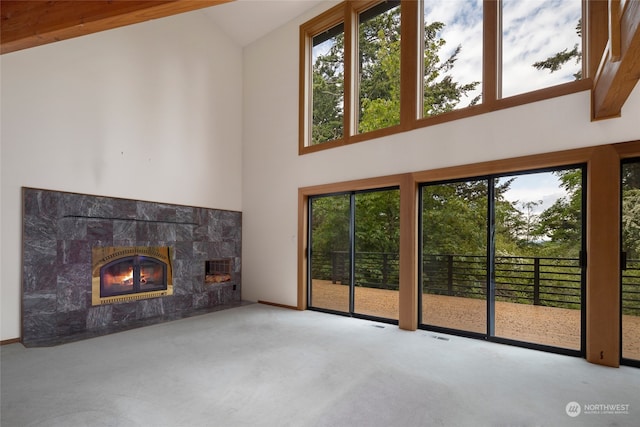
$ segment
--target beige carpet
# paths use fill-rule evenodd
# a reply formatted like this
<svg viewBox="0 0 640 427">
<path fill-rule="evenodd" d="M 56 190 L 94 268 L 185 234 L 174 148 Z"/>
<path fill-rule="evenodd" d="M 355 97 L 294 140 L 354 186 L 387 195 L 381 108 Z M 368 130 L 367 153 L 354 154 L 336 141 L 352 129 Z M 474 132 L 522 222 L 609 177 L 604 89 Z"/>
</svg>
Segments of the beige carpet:
<svg viewBox="0 0 640 427">
<path fill-rule="evenodd" d="M 628 367 L 610 368 L 591 364 L 582 359 L 425 331 L 406 332 L 393 325 L 311 311 L 297 311 L 254 304 L 50 348 L 25 348 L 18 344 L 1 346 L 1 398 L 0 425 L 8 427 L 148 426 L 153 427 L 357 426 L 370 427 L 453 426 L 636 426 L 640 415 L 640 369 Z M 577 406 L 583 411 L 576 417 L 566 410 Z M 605 405 L 618 405 L 608 412 Z"/>
</svg>

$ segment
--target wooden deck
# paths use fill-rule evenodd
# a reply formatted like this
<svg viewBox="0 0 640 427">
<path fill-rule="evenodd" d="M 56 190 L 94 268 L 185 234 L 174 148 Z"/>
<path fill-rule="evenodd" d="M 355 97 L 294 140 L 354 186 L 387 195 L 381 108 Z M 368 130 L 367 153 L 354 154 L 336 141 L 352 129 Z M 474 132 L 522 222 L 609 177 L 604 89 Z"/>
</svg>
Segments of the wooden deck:
<svg viewBox="0 0 640 427">
<path fill-rule="evenodd" d="M 580 311 L 578 310 L 521 304 L 497 301 L 495 305 L 495 335 L 499 337 L 558 347 L 578 350 L 580 346 Z M 481 333 L 486 333 L 486 304 L 485 300 L 425 294 L 422 301 L 422 323 L 430 325 Z M 354 304 L 356 313 L 392 319 L 398 319 L 399 308 L 397 291 L 370 288 L 356 287 Z M 348 312 L 348 287 L 328 281 L 314 280 L 312 290 L 313 306 L 327 309 Z M 640 360 L 640 317 L 624 315 L 623 320 L 623 353 L 626 358 Z"/>
</svg>

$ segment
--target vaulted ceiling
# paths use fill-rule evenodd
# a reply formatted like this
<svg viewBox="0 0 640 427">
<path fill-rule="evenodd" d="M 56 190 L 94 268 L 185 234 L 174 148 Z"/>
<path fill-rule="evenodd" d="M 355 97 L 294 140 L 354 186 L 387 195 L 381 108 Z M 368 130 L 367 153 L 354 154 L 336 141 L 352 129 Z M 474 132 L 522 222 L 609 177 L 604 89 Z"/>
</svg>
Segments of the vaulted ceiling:
<svg viewBox="0 0 640 427">
<path fill-rule="evenodd" d="M 141 0 L 45 1 L 11 1 L 1 0 L 0 5 L 1 24 L 0 37 L 0 53 L 3 54 L 101 31 L 200 9 L 211 19 L 212 23 L 230 36 L 239 46 L 244 46 L 322 2 L 317 0 Z M 624 103 L 640 78 L 640 0 L 588 1 L 590 10 L 589 27 L 589 69 L 587 74 L 593 81 L 593 119 L 600 119 L 619 116 Z"/>
<path fill-rule="evenodd" d="M 241 46 L 247 45 L 322 2 L 322 0 L 170 0 L 166 1 L 104 0 L 78 1 L 43 1 L 35 0 L 8 1 L 2 0 L 0 4 L 1 20 L 1 44 L 0 53 L 7 53 L 97 32 L 199 9 L 215 25 Z"/>
</svg>

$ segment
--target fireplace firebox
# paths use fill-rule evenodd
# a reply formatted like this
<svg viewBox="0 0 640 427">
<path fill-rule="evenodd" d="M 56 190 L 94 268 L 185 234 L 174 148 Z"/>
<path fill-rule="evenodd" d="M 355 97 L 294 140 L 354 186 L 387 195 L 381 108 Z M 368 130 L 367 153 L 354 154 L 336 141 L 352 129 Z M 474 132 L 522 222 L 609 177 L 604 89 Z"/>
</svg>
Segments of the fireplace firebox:
<svg viewBox="0 0 640 427">
<path fill-rule="evenodd" d="M 173 291 L 171 268 L 171 252 L 169 247 L 97 247 L 93 249 L 92 288 L 92 305 L 128 301 L 171 295 Z"/>
</svg>

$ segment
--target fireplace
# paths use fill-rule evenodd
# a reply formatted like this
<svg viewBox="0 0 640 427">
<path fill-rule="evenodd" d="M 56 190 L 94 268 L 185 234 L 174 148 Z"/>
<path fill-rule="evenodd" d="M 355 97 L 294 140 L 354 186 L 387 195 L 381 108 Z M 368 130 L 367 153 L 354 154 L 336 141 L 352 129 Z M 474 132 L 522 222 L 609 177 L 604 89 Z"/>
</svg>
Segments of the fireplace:
<svg viewBox="0 0 640 427">
<path fill-rule="evenodd" d="M 157 323 L 174 320 L 241 303 L 241 244 L 242 216 L 241 212 L 28 188 L 23 188 L 22 307 L 22 343 L 28 347 L 55 345 Z"/>
<path fill-rule="evenodd" d="M 92 251 L 92 305 L 129 301 L 172 295 L 173 291 L 171 261 L 171 251 L 169 247 L 94 247 Z"/>
</svg>

